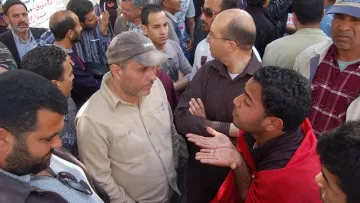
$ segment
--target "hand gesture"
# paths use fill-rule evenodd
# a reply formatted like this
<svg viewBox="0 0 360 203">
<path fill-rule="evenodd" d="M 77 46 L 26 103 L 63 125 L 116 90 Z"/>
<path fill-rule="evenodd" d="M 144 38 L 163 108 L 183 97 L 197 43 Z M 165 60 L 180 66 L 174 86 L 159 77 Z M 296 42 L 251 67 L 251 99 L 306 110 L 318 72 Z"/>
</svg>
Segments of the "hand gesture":
<svg viewBox="0 0 360 203">
<path fill-rule="evenodd" d="M 108 12 L 106 11 L 105 10 L 102 14 L 102 16 L 100 20 L 100 30 L 102 35 L 105 36 L 107 35 L 108 31 L 109 18 L 110 16 Z"/>
<path fill-rule="evenodd" d="M 189 107 L 190 105 L 189 112 L 193 115 L 199 116 L 205 118 L 206 118 L 205 108 L 203 103 L 199 97 L 196 101 L 193 97 L 189 102 Z"/>
<path fill-rule="evenodd" d="M 186 136 L 188 139 L 188 141 L 192 142 L 198 146 L 205 149 L 214 149 L 225 148 L 232 149 L 236 150 L 235 146 L 233 145 L 228 136 L 224 135 L 225 134 L 220 133 L 209 127 L 207 127 L 207 132 L 214 137 L 206 137 L 193 134 L 187 134 Z"/>
<path fill-rule="evenodd" d="M 188 38 L 187 43 L 186 50 L 188 51 L 192 51 L 193 49 L 193 41 L 195 40 L 189 39 Z"/>
<path fill-rule="evenodd" d="M 229 167 L 232 169 L 234 169 L 242 164 L 243 160 L 243 158 L 239 152 L 235 149 L 224 148 L 221 148 L 217 149 L 202 149 L 200 152 L 196 153 L 195 159 L 200 161 L 201 163 L 218 166 L 223 167 Z"/>
</svg>

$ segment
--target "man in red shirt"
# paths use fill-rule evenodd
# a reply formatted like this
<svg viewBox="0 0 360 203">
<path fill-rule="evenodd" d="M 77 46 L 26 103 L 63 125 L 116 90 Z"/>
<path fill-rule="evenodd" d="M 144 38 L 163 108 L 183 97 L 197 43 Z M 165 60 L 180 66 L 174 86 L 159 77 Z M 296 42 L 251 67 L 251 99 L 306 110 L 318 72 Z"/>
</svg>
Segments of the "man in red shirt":
<svg viewBox="0 0 360 203">
<path fill-rule="evenodd" d="M 307 79 L 294 71 L 277 67 L 265 67 L 258 70 L 247 83 L 243 94 L 234 99 L 233 120 L 234 125 L 240 129 L 237 146 L 233 146 L 228 137 L 210 128 L 206 130 L 215 137 L 204 137 L 192 134 L 187 134 L 188 140 L 203 148 L 195 157 L 200 163 L 232 168 L 230 172 L 212 202 L 221 203 L 243 202 L 250 203 L 288 203 L 321 202 L 314 179 L 320 170 L 319 158 L 316 153 L 316 139 L 307 117 L 311 108 L 311 87 Z M 192 111 L 200 110 L 196 108 Z"/>
</svg>

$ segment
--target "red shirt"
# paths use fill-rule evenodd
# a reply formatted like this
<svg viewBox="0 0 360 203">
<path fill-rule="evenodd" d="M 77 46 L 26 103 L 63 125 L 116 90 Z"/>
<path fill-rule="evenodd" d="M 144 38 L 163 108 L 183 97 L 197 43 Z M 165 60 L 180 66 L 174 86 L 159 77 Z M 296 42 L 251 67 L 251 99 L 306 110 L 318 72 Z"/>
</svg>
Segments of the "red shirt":
<svg viewBox="0 0 360 203">
<path fill-rule="evenodd" d="M 248 191 L 245 203 L 320 203 L 322 202 L 319 195 L 319 190 L 315 182 L 315 177 L 321 170 L 321 166 L 316 151 L 316 144 L 317 142 L 308 119 L 306 119 L 301 126 L 305 136 L 301 144 L 289 162 L 284 168 L 272 170 L 266 170 L 257 172 L 255 163 L 250 153 L 248 146 L 243 137 L 244 132 L 240 132 L 237 148 L 242 154 L 253 175 L 253 180 Z M 231 171 L 222 185 L 212 203 L 231 203 L 240 202 L 240 199 L 237 195 L 235 177 L 232 171 Z"/>
</svg>

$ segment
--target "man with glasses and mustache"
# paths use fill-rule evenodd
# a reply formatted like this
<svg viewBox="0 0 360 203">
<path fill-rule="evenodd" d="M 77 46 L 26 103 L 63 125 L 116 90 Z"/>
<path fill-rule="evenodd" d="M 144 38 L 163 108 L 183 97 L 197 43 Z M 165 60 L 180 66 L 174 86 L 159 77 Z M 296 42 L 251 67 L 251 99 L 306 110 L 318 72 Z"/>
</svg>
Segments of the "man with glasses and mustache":
<svg viewBox="0 0 360 203">
<path fill-rule="evenodd" d="M 184 135 L 188 133 L 193 133 L 205 136 L 209 136 L 206 127 L 211 127 L 227 135 L 234 135 L 238 134 L 238 130 L 232 122 L 233 99 L 244 91 L 245 84 L 255 71 L 261 67 L 261 63 L 259 62 L 252 49 L 255 42 L 256 31 L 254 22 L 249 14 L 245 11 L 238 9 L 229 9 L 218 15 L 212 23 L 207 40 L 210 46 L 210 51 L 215 60 L 209 62 L 204 65 L 195 76 L 183 94 L 174 113 L 177 128 L 178 132 Z M 188 143 L 188 148 L 190 156 L 187 183 L 187 201 L 196 203 L 209 202 L 214 197 L 229 171 L 229 169 L 212 166 L 206 166 L 201 164 L 195 160 L 195 155 L 200 149 L 192 143 Z"/>
<path fill-rule="evenodd" d="M 114 28 L 114 36 L 126 31 L 133 31 L 138 32 L 143 34 L 141 27 L 141 21 L 140 16 L 142 8 L 147 5 L 149 0 L 120 0 L 120 4 L 118 9 L 120 13 L 117 18 Z"/>
<path fill-rule="evenodd" d="M 201 15 L 202 25 L 202 30 L 208 33 L 216 16 L 222 12 L 229 9 L 234 9 L 238 8 L 238 0 L 205 0 L 204 5 L 201 9 L 202 13 Z M 192 71 L 191 78 L 192 79 L 196 73 L 205 63 L 214 59 L 211 53 L 209 44 L 205 38 L 197 45 L 194 58 L 194 62 Z M 253 51 L 258 59 L 261 62 L 261 58 L 255 47 L 253 47 Z"/>
<path fill-rule="evenodd" d="M 360 0 L 338 0 L 333 7 L 327 12 L 334 14 L 334 18 L 332 22 L 332 40 L 313 45 L 301 53 L 296 60 L 293 68 L 298 71 L 306 77 L 312 82 L 312 93 L 313 105 L 309 118 L 315 133 L 318 137 L 323 132 L 330 130 L 344 123 L 351 118 L 356 119 L 360 119 L 360 114 L 355 114 L 358 112 L 356 107 L 360 105 L 360 67 Z"/>
<path fill-rule="evenodd" d="M 8 203 L 15 203 L 19 202 L 30 203 L 55 202 L 61 203 L 74 202 L 91 202 L 95 203 L 110 202 L 106 193 L 98 193 L 107 196 L 103 201 L 96 192 L 101 188 L 96 186 L 81 163 L 68 153 L 60 148 L 62 144 L 59 135 L 64 125 L 64 116 L 67 112 L 67 103 L 66 98 L 60 90 L 47 79 L 30 71 L 20 70 L 15 70 L 0 74 L 0 87 L 7 87 L 0 90 L 0 105 L 7 108 L 0 108 L 0 186 L 1 202 Z"/>
<path fill-rule="evenodd" d="M 73 84 L 73 88 L 71 92 L 71 96 L 79 109 L 100 87 L 101 81 L 101 77 L 94 77 L 92 74 L 88 73 L 86 68 L 79 56 L 73 50 L 75 43 L 79 42 L 82 30 L 79 20 L 76 14 L 75 15 L 72 11 L 65 10 L 54 13 L 50 18 L 50 29 L 53 34 L 55 38 L 54 45 L 59 47 L 63 49 L 70 57 L 74 64 L 73 67 L 74 79 Z"/>
<path fill-rule="evenodd" d="M 30 28 L 29 25 L 28 11 L 25 4 L 19 0 L 7 0 L 3 5 L 3 12 L 5 21 L 11 26 L 11 30 L 8 31 L 0 35 L 0 41 L 6 45 L 10 51 L 14 58 L 16 62 L 18 67 L 20 68 L 21 61 L 23 56 L 28 52 L 34 48 L 38 46 L 39 42 L 38 41 L 43 33 L 47 31 L 46 29 L 42 28 Z"/>
</svg>

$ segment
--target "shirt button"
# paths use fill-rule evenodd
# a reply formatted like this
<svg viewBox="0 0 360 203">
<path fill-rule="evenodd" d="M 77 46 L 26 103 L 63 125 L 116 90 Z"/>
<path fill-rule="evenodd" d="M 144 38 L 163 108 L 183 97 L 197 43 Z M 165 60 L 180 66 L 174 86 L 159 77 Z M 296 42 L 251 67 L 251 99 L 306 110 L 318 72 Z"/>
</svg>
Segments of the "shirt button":
<svg viewBox="0 0 360 203">
<path fill-rule="evenodd" d="M 255 175 L 252 175 L 252 178 L 255 178 Z"/>
</svg>

